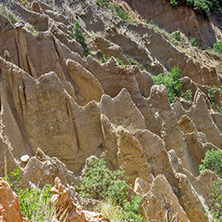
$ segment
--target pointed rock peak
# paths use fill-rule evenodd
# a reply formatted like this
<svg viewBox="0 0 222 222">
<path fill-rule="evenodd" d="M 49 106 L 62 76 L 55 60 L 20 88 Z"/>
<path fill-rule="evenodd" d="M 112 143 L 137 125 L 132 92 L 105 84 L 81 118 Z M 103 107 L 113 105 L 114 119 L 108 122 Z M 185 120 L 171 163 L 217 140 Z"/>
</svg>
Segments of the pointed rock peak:
<svg viewBox="0 0 222 222">
<path fill-rule="evenodd" d="M 153 105 L 154 106 L 160 107 L 164 109 L 170 109 L 170 105 L 168 99 L 168 94 L 166 89 L 165 86 L 161 85 L 153 85 L 151 88 L 150 97 L 148 98 Z"/>
<path fill-rule="evenodd" d="M 5 50 L 4 53 L 4 59 L 9 62 L 12 62 L 11 56 L 8 50 Z"/>
<path fill-rule="evenodd" d="M 118 63 L 114 57 L 112 56 L 107 63 L 108 68 L 109 67 L 114 66 L 118 66 Z"/>
<path fill-rule="evenodd" d="M 177 120 L 179 120 L 182 115 L 187 113 L 187 112 L 179 101 L 174 102 L 176 103 L 171 104 L 171 106 L 175 112 L 176 114 Z"/>
<path fill-rule="evenodd" d="M 47 158 L 47 157 L 43 151 L 38 147 L 36 153 L 35 152 L 35 157 L 41 161 L 45 161 Z"/>
<path fill-rule="evenodd" d="M 11 27 L 9 28 L 13 28 L 13 26 L 9 21 L 4 15 L 0 14 L 0 21 L 1 27 L 5 27 L 6 25 L 10 27 L 7 28 Z"/>
<path fill-rule="evenodd" d="M 195 93 L 194 98 L 194 103 L 196 104 L 200 97 L 203 97 L 203 92 L 198 88 Z"/>
<path fill-rule="evenodd" d="M 198 88 L 196 91 L 194 98 L 194 103 L 192 107 L 194 110 L 197 109 L 204 110 L 208 110 L 210 108 L 210 104 L 208 99 L 206 95 Z"/>
<path fill-rule="evenodd" d="M 214 180 L 215 182 L 220 180 L 219 176 L 213 171 L 207 169 L 203 171 L 197 178 L 198 181 L 208 181 L 209 179 L 209 177 L 212 181 Z"/>
<path fill-rule="evenodd" d="M 132 102 L 131 96 L 130 95 L 127 89 L 125 88 L 123 88 L 116 97 L 113 98 L 113 100 L 128 100 Z"/>
<path fill-rule="evenodd" d="M 95 62 L 99 64 L 96 59 L 95 59 L 90 55 L 88 55 L 86 59 L 87 63 L 95 63 Z"/>
<path fill-rule="evenodd" d="M 138 194 L 139 195 L 144 195 L 150 190 L 151 184 L 152 183 L 149 183 L 146 181 L 140 178 L 136 178 L 134 186 L 134 192 Z"/>
<path fill-rule="evenodd" d="M 112 100 L 111 96 L 107 95 L 108 94 L 103 94 L 101 98 L 101 102 L 99 103 L 105 104 L 111 102 Z"/>
<path fill-rule="evenodd" d="M 2 74 L 4 75 L 8 75 L 8 74 L 12 75 L 16 75 L 17 80 L 18 79 L 22 76 L 22 78 L 26 78 L 34 80 L 34 78 L 25 71 L 15 64 L 11 62 L 6 60 L 7 59 L 3 59 L 0 55 L 0 72 L 4 73 Z M 18 74 L 19 72 L 19 76 Z"/>
<path fill-rule="evenodd" d="M 62 85 L 62 83 L 57 75 L 54 71 L 51 71 L 51 72 L 41 75 L 37 80 L 40 82 L 46 82 L 50 83 L 55 81 L 58 82 Z"/>
<path fill-rule="evenodd" d="M 193 122 L 187 115 L 183 115 L 178 122 L 178 124 L 182 133 L 185 134 L 189 133 L 196 132 L 196 128 L 194 123 Z"/>
<path fill-rule="evenodd" d="M 153 96 L 154 98 L 159 100 L 161 98 L 168 99 L 168 96 L 167 91 L 165 87 L 166 86 L 160 85 L 153 85 L 151 88 L 151 93 L 150 97 L 152 98 Z"/>
<path fill-rule="evenodd" d="M 168 208 L 174 209 L 176 211 L 177 219 L 180 221 L 189 222 L 188 218 L 182 207 L 180 205 L 178 201 L 178 199 L 174 193 L 172 188 L 165 176 L 161 174 L 159 174 L 154 180 L 149 191 L 143 198 L 143 205 L 145 210 L 146 210 L 145 214 L 152 220 L 156 221 L 157 218 L 165 218 L 166 213 Z M 170 215 L 169 213 L 169 217 L 172 218 L 174 217 L 174 214 Z M 176 186 L 174 189 L 180 190 Z"/>
<path fill-rule="evenodd" d="M 100 117 L 101 122 L 104 123 L 102 122 L 110 123 L 111 125 L 111 123 L 107 116 L 103 114 L 101 114 Z"/>
<path fill-rule="evenodd" d="M 66 60 L 66 65 L 69 67 L 71 67 L 78 64 L 77 62 L 69 58 Z"/>
</svg>

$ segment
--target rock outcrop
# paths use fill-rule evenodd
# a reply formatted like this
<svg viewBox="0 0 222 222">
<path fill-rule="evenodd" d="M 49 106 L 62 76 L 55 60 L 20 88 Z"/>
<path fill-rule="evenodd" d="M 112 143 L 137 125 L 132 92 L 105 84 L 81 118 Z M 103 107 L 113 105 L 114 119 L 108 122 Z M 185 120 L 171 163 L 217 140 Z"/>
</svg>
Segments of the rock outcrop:
<svg viewBox="0 0 222 222">
<path fill-rule="evenodd" d="M 19 203 L 16 195 L 15 192 L 12 191 L 10 185 L 5 181 L 1 178 L 0 179 L 0 221 L 5 222 L 9 222 L 14 221 L 19 222 L 23 222 L 23 218 L 21 213 Z"/>
<path fill-rule="evenodd" d="M 215 35 L 213 24 L 208 20 L 200 16 L 196 13 L 190 8 L 186 6 L 174 7 L 171 6 L 169 1 L 165 0 L 152 1 L 142 0 L 137 1 L 133 0 L 123 0 L 131 6 L 133 10 L 137 11 L 140 16 L 144 19 L 147 19 L 148 23 L 151 20 L 156 23 L 163 28 L 171 32 L 176 31 L 180 29 L 185 35 L 194 37 L 199 43 L 205 47 L 209 46 L 216 41 L 217 34 Z"/>
<path fill-rule="evenodd" d="M 3 1 L 5 9 L 0 16 L 0 96 L 0 177 L 10 173 L 16 168 L 20 168 L 22 186 L 51 184 L 55 181 L 53 200 L 58 211 L 54 221 L 59 221 L 62 211 L 66 209 L 67 221 L 107 221 L 100 214 L 82 210 L 78 205 L 81 201 L 69 196 L 71 192 L 66 184 L 79 183 L 86 159 L 92 156 L 100 156 L 102 152 L 106 152 L 107 162 L 110 169 L 115 170 L 123 165 L 129 183 L 135 185 L 134 191 L 143 197 L 144 217 L 162 220 L 165 216 L 186 222 L 208 221 L 207 208 L 210 202 L 209 194 L 212 190 L 211 182 L 217 181 L 218 177 L 210 171 L 199 172 L 199 166 L 207 151 L 211 149 L 222 149 L 222 116 L 219 112 L 222 104 L 220 89 L 222 81 L 219 56 L 193 47 L 189 42 L 189 36 L 195 37 L 203 47 L 211 45 L 221 35 L 220 27 L 215 28 L 211 20 L 204 20 L 191 9 L 184 6 L 172 8 L 167 0 L 148 1 L 144 0 L 111 0 L 108 4 L 119 4 L 119 9 L 128 11 L 127 16 L 132 15 L 131 20 L 123 19 L 116 14 L 115 8 L 100 7 L 94 0 L 58 1 L 26 1 L 11 0 Z M 165 74 L 178 64 L 181 70 L 181 83 L 183 91 L 192 90 L 192 101 L 188 101 L 183 98 L 176 98 L 173 104 L 169 104 L 167 90 L 163 85 L 155 85 L 152 76 L 161 73 Z M 180 28 L 183 41 L 179 44 L 172 40 L 172 35 L 151 24 L 142 23 L 143 18 L 151 19 L 162 27 L 172 32 Z M 73 22 L 77 18 L 80 26 L 79 33 L 85 37 L 84 44 L 77 39 L 73 39 Z M 90 54 L 86 55 L 83 49 L 85 43 L 90 50 Z M 208 94 L 213 86 L 216 90 L 214 96 Z M 7 185 L 2 182 L 7 189 Z"/>
<path fill-rule="evenodd" d="M 99 213 L 82 210 L 80 206 L 77 206 L 73 199 L 71 198 L 69 194 L 69 190 L 62 184 L 59 178 L 55 178 L 55 185 L 52 189 L 51 191 L 53 194 L 51 201 L 55 204 L 55 209 L 54 222 L 60 221 L 75 222 L 109 222 L 105 218 L 104 219 L 100 213 Z"/>
<path fill-rule="evenodd" d="M 190 221 L 187 216 L 187 215 L 184 211 L 180 205 L 176 196 L 173 192 L 173 191 L 170 185 L 164 176 L 160 174 L 154 180 L 148 193 L 143 196 L 142 209 L 143 207 L 144 212 L 143 212 L 146 216 L 147 219 L 152 220 L 163 220 L 161 219 L 170 220 L 177 220 L 186 222 Z"/>
</svg>

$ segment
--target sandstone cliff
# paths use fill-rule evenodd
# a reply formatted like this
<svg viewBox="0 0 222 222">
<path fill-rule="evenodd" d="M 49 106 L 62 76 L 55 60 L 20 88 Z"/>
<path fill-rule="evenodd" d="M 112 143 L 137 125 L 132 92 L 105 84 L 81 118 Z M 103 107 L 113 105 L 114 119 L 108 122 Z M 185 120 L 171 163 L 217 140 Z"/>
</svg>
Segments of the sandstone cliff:
<svg viewBox="0 0 222 222">
<path fill-rule="evenodd" d="M 68 201 L 68 221 L 91 221 L 107 221 L 99 215 L 86 212 L 78 214 L 79 210 L 72 199 L 69 199 L 65 186 L 59 184 L 79 183 L 79 178 L 87 158 L 93 155 L 99 156 L 105 150 L 109 167 L 113 170 L 123 166 L 135 191 L 143 197 L 143 215 L 153 220 L 164 217 L 164 211 L 161 206 L 170 202 L 180 221 L 203 222 L 208 221 L 209 194 L 213 183 L 219 179 L 212 171 L 199 172 L 199 166 L 206 152 L 212 148 L 222 150 L 222 114 L 211 108 L 208 91 L 211 86 L 221 87 L 221 75 L 218 65 L 221 61 L 220 57 L 194 47 L 188 42 L 188 47 L 180 47 L 160 32 L 162 27 L 171 32 L 180 29 L 185 42 L 191 35 L 204 47 L 211 46 L 222 34 L 220 27 L 215 28 L 212 20 L 199 17 L 191 8 L 183 7 L 172 9 L 167 0 L 151 1 L 143 0 L 137 1 L 116 1 L 123 9 L 127 9 L 135 21 L 127 22 L 116 15 L 112 10 L 99 7 L 93 0 L 34 1 L 30 0 L 24 2 L 11 0 L 2 2 L 5 11 L 13 13 L 18 22 L 13 24 L 5 12 L 0 14 L 0 87 L 1 91 L 0 140 L 0 177 L 16 168 L 21 168 L 22 186 L 53 184 L 57 176 L 54 193 L 60 195 L 53 198 L 59 208 L 61 196 L 65 194 Z M 167 72 L 177 65 L 181 68 L 183 90 L 191 89 L 193 96 L 192 101 L 176 100 L 173 104 L 169 104 L 167 90 L 163 85 L 154 85 L 152 76 Z M 80 43 L 72 38 L 74 19 L 78 20 L 91 52 L 87 57 Z M 144 23 L 144 19 L 150 19 L 161 27 L 155 29 L 151 24 Z M 221 107 L 221 97 L 217 91 L 214 102 Z M 20 161 L 24 155 L 29 155 L 28 161 Z M 121 60 L 125 65 L 118 64 Z M 75 213 L 69 211 L 75 208 Z"/>
</svg>

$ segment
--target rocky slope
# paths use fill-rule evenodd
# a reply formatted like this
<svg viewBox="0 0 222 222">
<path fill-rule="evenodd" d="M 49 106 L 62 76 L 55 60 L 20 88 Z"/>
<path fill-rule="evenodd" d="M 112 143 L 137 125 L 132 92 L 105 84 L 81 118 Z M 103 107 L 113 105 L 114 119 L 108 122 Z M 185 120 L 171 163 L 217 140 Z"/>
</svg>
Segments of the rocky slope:
<svg viewBox="0 0 222 222">
<path fill-rule="evenodd" d="M 175 31 L 179 27 L 184 34 L 184 42 L 192 34 L 201 45 L 207 47 L 221 37 L 221 29 L 214 29 L 212 21 L 200 18 L 190 9 L 179 8 L 175 14 L 168 1 L 117 1 L 122 7 L 126 7 L 136 22 L 127 22 L 118 17 L 110 10 L 99 7 L 93 0 L 57 1 L 28 1 L 24 3 L 10 0 L 3 2 L 5 6 L 0 18 L 0 63 L 1 85 L 1 122 L 0 177 L 16 168 L 20 167 L 23 187 L 33 184 L 42 186 L 46 183 L 52 184 L 56 176 L 64 183 L 77 183 L 86 159 L 93 155 L 98 156 L 106 150 L 110 169 L 116 169 L 123 166 L 131 184 L 135 185 L 135 191 L 143 196 L 143 215 L 152 219 L 162 218 L 164 214 L 161 198 L 163 192 L 166 201 L 171 203 L 180 221 L 200 222 L 208 221 L 209 194 L 212 188 L 212 183 L 218 179 L 215 173 L 208 171 L 199 174 L 199 166 L 207 150 L 213 148 L 222 150 L 222 115 L 211 108 L 207 94 L 210 86 L 221 86 L 221 73 L 217 68 L 221 58 L 193 47 L 188 42 L 186 48 L 174 43 L 158 27 L 142 22 L 142 18 L 149 18 L 169 31 Z M 193 101 L 189 102 L 179 99 L 173 104 L 169 103 L 166 87 L 154 85 L 152 75 L 169 72 L 176 64 L 180 67 L 182 75 L 182 85 L 184 90 L 191 89 L 193 93 Z M 71 37 L 74 19 L 78 19 L 92 54 L 85 58 L 83 49 L 79 43 Z M 6 8 L 12 12 L 20 23 L 12 24 L 4 13 Z M 215 95 L 217 105 L 221 105 L 219 94 Z M 118 63 L 118 58 L 127 65 L 121 67 Z M 24 161 L 20 161 L 25 154 L 30 156 Z M 175 22 L 175 16 L 182 18 Z M 131 65 L 132 59 L 136 65 Z"/>
</svg>

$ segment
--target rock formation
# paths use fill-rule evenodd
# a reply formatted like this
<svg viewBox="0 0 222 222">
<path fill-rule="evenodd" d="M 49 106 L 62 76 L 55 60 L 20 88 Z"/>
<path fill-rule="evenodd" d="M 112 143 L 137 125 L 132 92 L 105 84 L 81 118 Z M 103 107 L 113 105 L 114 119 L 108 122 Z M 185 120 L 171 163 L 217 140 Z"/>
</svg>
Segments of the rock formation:
<svg viewBox="0 0 222 222">
<path fill-rule="evenodd" d="M 0 179 L 0 221 L 5 222 L 17 221 L 18 222 L 23 222 L 23 218 L 21 214 L 20 209 L 19 203 L 16 195 L 15 192 L 12 191 L 10 185 L 5 181 L 1 178 Z"/>
<path fill-rule="evenodd" d="M 67 221 L 108 221 L 99 214 L 83 210 L 77 205 L 80 201 L 70 197 L 67 184 L 79 183 L 86 159 L 92 156 L 100 156 L 103 151 L 107 153 L 107 163 L 110 169 L 115 170 L 123 165 L 129 184 L 134 185 L 134 191 L 143 197 L 142 207 L 144 217 L 152 219 L 173 218 L 183 221 L 209 221 L 208 209 L 213 182 L 219 180 L 215 173 L 207 170 L 200 174 L 199 166 L 207 151 L 211 149 L 222 149 L 222 137 L 221 92 L 222 74 L 220 70 L 221 56 L 200 49 L 191 45 L 188 38 L 195 37 L 201 47 L 207 48 L 222 36 L 221 28 L 212 14 L 209 19 L 205 19 L 190 8 L 184 6 L 172 8 L 167 0 L 150 1 L 146 0 L 111 0 L 108 4 L 118 4 L 119 10 L 130 10 L 126 14 L 131 18 L 123 20 L 113 7 L 101 7 L 94 0 L 58 1 L 28 1 L 8 0 L 1 3 L 4 10 L 0 11 L 0 102 L 1 106 L 0 119 L 0 177 L 8 174 L 16 168 L 21 168 L 21 186 L 28 187 L 55 183 L 53 200 L 59 213 L 54 220 L 58 221 L 61 214 L 60 209 L 67 209 Z M 181 83 L 183 91 L 190 90 L 192 94 L 192 101 L 188 101 L 184 98 L 176 98 L 173 104 L 169 104 L 167 89 L 162 85 L 155 85 L 152 76 L 169 72 L 177 64 L 181 70 Z M 80 26 L 78 33 L 85 37 L 84 43 L 72 37 L 74 32 L 73 23 L 77 19 Z M 182 43 L 176 42 L 170 34 L 160 28 L 164 28 L 170 32 L 181 29 Z M 89 55 L 85 55 L 84 44 L 90 49 Z M 208 94 L 212 87 L 216 90 L 214 96 Z M 9 189 L 8 185 L 2 182 L 3 186 Z M 5 209 L 1 199 L 0 206 Z M 22 220 L 18 213 L 18 221 Z"/>
<path fill-rule="evenodd" d="M 55 205 L 56 210 L 55 211 L 55 217 L 53 221 L 55 222 L 59 221 L 76 222 L 107 222 L 109 221 L 104 218 L 103 218 L 101 214 L 84 210 L 83 210 L 78 206 L 74 203 L 74 201 L 71 196 L 70 198 L 69 191 L 61 182 L 59 178 L 55 178 L 55 186 L 51 189 L 52 194 L 53 192 L 52 201 Z"/>
</svg>

